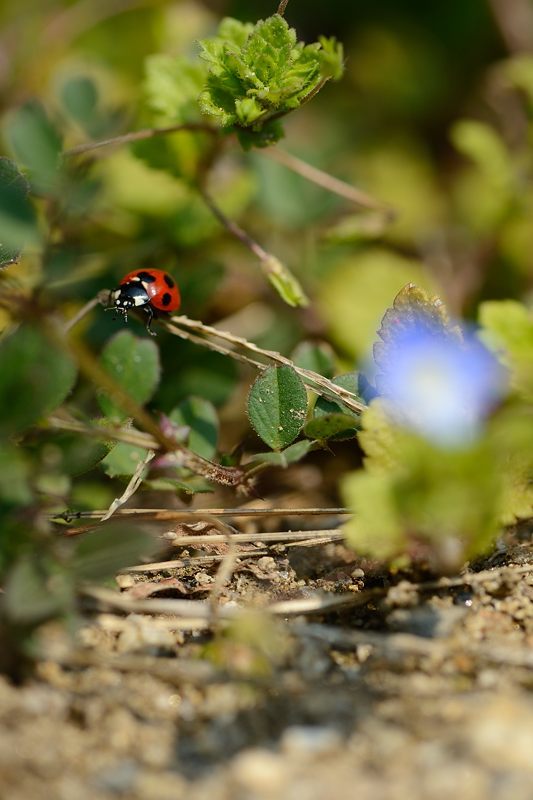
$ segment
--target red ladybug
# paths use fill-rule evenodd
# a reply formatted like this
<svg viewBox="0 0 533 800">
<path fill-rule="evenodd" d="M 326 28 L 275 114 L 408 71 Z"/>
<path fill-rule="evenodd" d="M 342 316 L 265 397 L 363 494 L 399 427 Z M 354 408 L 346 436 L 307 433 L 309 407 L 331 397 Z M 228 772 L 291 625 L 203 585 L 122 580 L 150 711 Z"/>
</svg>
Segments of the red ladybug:
<svg viewBox="0 0 533 800">
<path fill-rule="evenodd" d="M 146 328 L 151 335 L 157 335 L 151 328 L 152 320 L 161 313 L 176 311 L 179 307 L 181 302 L 180 293 L 176 282 L 166 271 L 157 269 L 140 269 L 128 273 L 120 282 L 119 286 L 110 293 L 110 310 L 120 311 L 126 323 L 129 310 L 142 308 L 148 316 Z"/>
</svg>

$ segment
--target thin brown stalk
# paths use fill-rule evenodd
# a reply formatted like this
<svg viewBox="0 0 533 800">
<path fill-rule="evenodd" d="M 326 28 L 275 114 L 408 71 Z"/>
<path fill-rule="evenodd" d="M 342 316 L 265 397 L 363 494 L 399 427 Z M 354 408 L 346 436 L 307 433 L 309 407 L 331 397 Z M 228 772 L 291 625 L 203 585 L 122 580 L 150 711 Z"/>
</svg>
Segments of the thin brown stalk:
<svg viewBox="0 0 533 800">
<path fill-rule="evenodd" d="M 148 450 L 144 457 L 139 459 L 139 462 L 135 471 L 122 494 L 113 501 L 106 513 L 102 516 L 101 521 L 106 521 L 123 505 L 127 502 L 140 487 L 144 478 L 147 465 L 152 461 L 155 455 L 155 450 Z"/>
<path fill-rule="evenodd" d="M 335 516 L 348 515 L 352 513 L 345 507 L 331 508 L 284 508 L 280 507 L 266 508 L 245 508 L 214 508 L 196 509 L 184 511 L 176 511 L 163 508 L 154 509 L 134 508 L 120 509 L 116 512 L 116 516 L 135 517 L 157 521 L 172 521 L 176 519 L 182 520 L 185 513 L 192 520 L 197 517 L 207 514 L 212 516 L 232 518 L 246 517 L 264 518 L 281 516 L 285 517 L 300 516 Z M 70 520 L 74 517 L 82 519 L 100 519 L 106 511 L 83 511 L 70 515 Z"/>
<path fill-rule="evenodd" d="M 262 543 L 271 542 L 288 542 L 302 540 L 309 540 L 313 537 L 313 533 L 318 538 L 327 536 L 331 541 L 336 540 L 342 540 L 344 537 L 344 533 L 337 529 L 325 529 L 314 531 L 299 531 L 293 532 L 289 531 L 261 533 L 236 533 L 231 536 L 233 542 L 253 543 L 254 542 Z M 206 545 L 223 543 L 227 541 L 226 534 L 207 534 L 203 535 L 177 535 L 168 542 L 173 546 Z"/>
<path fill-rule="evenodd" d="M 61 416 L 58 413 L 47 418 L 44 424 L 48 429 L 68 431 L 81 434 L 88 437 L 103 440 L 117 441 L 148 449 L 158 450 L 162 446 L 151 435 L 131 428 L 98 427 L 89 425 L 78 421 L 66 416 Z M 106 512 L 98 512 L 100 515 Z"/>
<path fill-rule="evenodd" d="M 382 212 L 392 219 L 394 215 L 392 209 L 361 190 L 304 161 L 280 148 L 276 147 L 263 151 L 263 154 L 294 172 L 328 191 L 341 197 L 362 208 Z"/>
<path fill-rule="evenodd" d="M 185 466 L 194 472 L 222 485 L 234 486 L 243 485 L 244 473 L 241 469 L 221 466 L 199 456 L 163 432 L 154 418 L 127 393 L 99 363 L 87 347 L 80 341 L 71 338 L 67 340 L 58 326 L 49 321 L 42 319 L 42 329 L 46 336 L 55 344 L 70 353 L 76 362 L 81 372 L 97 387 L 104 390 L 116 403 L 124 413 L 136 420 L 145 431 L 152 436 L 158 446 L 149 448 L 169 452 L 179 452 Z"/>
<path fill-rule="evenodd" d="M 131 567 L 124 568 L 121 573 L 147 574 L 155 572 L 164 572 L 170 570 L 181 569 L 202 564 L 210 564 L 215 562 L 224 560 L 226 554 L 210 554 L 206 555 L 167 560 L 167 561 L 136 565 Z M 255 549 L 248 551 L 239 551 L 238 556 L 239 559 L 268 555 L 268 549 Z"/>
<path fill-rule="evenodd" d="M 100 300 L 97 295 L 90 300 L 71 318 L 64 324 L 63 329 L 66 334 L 74 327 L 95 307 L 100 304 Z"/>
<path fill-rule="evenodd" d="M 219 136 L 219 130 L 205 123 L 199 122 L 197 123 L 186 123 L 159 128 L 148 128 L 131 132 L 103 140 L 81 144 L 65 150 L 63 154 L 66 157 L 70 157 L 80 155 L 111 146 L 117 146 L 133 142 L 184 131 L 206 133 L 213 136 Z"/>
<path fill-rule="evenodd" d="M 210 605 L 207 601 L 160 598 L 136 600 L 111 590 L 100 587 L 86 587 L 82 592 L 84 596 L 95 601 L 100 607 L 116 609 L 125 613 L 167 614 L 194 620 L 195 626 L 200 619 L 205 621 L 205 627 L 209 628 L 212 615 Z M 341 609 L 365 604 L 377 597 L 383 596 L 384 590 L 379 588 L 359 592 L 325 596 L 320 595 L 276 602 L 262 609 L 265 613 L 283 617 L 320 614 Z M 246 612 L 245 607 L 223 606 L 219 609 L 218 616 L 220 620 L 236 620 Z"/>
<path fill-rule="evenodd" d="M 236 223 L 227 217 L 203 186 L 199 186 L 198 189 L 205 203 L 224 228 L 225 228 L 252 252 L 262 263 L 266 263 L 273 258 L 256 240 Z"/>
<path fill-rule="evenodd" d="M 283 16 L 287 7 L 289 0 L 281 0 L 281 1 L 278 6 L 277 13 L 278 15 Z"/>
<path fill-rule="evenodd" d="M 240 361 L 244 360 L 254 366 L 263 369 L 272 364 L 278 364 L 291 367 L 299 374 L 305 384 L 314 391 L 336 402 L 340 402 L 347 408 L 356 413 L 360 413 L 367 407 L 357 396 L 315 372 L 298 367 L 289 359 L 277 352 L 263 349 L 245 339 L 183 316 L 173 316 L 170 321 L 163 324 L 170 332 L 183 337 L 183 330 L 192 331 L 192 336 L 196 336 L 195 342 L 211 349 L 216 349 L 220 347 L 213 339 L 219 339 L 232 345 L 244 352 L 239 352 L 229 348 L 224 349 L 226 354 Z M 204 338 L 199 339 L 198 334 L 203 334 Z M 259 359 L 253 357 L 258 355 Z"/>
</svg>

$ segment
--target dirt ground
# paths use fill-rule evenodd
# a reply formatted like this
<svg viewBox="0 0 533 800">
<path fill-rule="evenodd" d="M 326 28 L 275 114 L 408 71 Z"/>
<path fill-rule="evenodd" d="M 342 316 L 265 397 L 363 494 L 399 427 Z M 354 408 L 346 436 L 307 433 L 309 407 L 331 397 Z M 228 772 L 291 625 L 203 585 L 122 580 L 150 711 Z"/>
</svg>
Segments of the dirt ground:
<svg viewBox="0 0 533 800">
<path fill-rule="evenodd" d="M 20 688 L 0 679 L 0 797 L 10 800 L 181 800 L 234 800 L 352 798 L 360 800 L 532 800 L 533 791 L 533 553 L 530 534 L 510 535 L 497 553 L 451 580 L 435 580 L 421 574 L 394 575 L 358 559 L 338 541 L 317 545 L 278 545 L 244 546 L 233 556 L 231 578 L 218 588 L 217 609 L 253 608 L 234 620 L 185 620 L 182 615 L 147 613 L 147 603 L 177 598 L 205 601 L 216 584 L 223 547 L 176 553 L 183 565 L 146 574 L 129 572 L 119 576 L 121 595 L 133 610 L 105 607 L 105 593 L 93 600 L 93 611 L 78 631 L 74 652 L 57 624 L 48 626 L 43 635 L 45 654 L 34 678 Z M 277 601 L 276 615 L 263 609 Z"/>
</svg>

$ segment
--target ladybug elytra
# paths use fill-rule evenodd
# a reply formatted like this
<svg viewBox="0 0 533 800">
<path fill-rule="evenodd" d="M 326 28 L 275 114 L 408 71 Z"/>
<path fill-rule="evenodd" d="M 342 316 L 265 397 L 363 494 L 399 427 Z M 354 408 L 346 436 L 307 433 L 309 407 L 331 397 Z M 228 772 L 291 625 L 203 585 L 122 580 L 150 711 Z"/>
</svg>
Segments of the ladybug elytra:
<svg viewBox="0 0 533 800">
<path fill-rule="evenodd" d="M 175 281 L 166 271 L 157 269 L 140 269 L 128 273 L 120 282 L 119 286 L 110 293 L 110 303 L 109 310 L 114 310 L 122 314 L 126 323 L 129 311 L 142 308 L 148 317 L 146 325 L 147 331 L 152 335 L 157 335 L 151 328 L 151 324 L 154 318 L 160 314 L 175 311 L 179 308 L 181 301 L 179 289 Z"/>
</svg>

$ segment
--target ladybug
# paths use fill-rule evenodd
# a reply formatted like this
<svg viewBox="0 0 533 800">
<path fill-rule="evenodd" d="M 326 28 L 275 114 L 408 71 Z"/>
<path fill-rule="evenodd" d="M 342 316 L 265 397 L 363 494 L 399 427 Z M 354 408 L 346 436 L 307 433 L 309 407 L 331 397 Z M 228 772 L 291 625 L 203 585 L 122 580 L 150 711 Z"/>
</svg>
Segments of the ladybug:
<svg viewBox="0 0 533 800">
<path fill-rule="evenodd" d="M 129 310 L 142 308 L 148 316 L 146 330 L 152 335 L 157 335 L 151 328 L 152 321 L 162 313 L 176 311 L 180 306 L 181 301 L 179 289 L 175 281 L 166 271 L 158 269 L 140 269 L 128 273 L 120 282 L 119 286 L 110 293 L 110 303 L 109 310 L 113 310 L 122 314 L 126 323 Z"/>
</svg>

